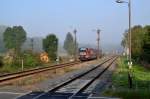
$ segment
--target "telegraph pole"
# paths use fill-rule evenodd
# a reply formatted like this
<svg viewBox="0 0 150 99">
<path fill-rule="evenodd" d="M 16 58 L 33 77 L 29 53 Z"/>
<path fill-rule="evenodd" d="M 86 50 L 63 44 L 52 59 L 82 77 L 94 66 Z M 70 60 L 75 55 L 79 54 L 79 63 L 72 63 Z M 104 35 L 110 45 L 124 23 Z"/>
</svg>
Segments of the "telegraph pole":
<svg viewBox="0 0 150 99">
<path fill-rule="evenodd" d="M 100 31 L 102 30 L 98 29 L 97 30 L 97 59 L 101 58 L 100 57 Z"/>
<path fill-rule="evenodd" d="M 131 52 L 131 34 L 132 36 L 131 31 L 131 0 L 129 0 L 128 6 L 129 8 L 129 37 L 128 35 L 129 39 L 129 69 L 133 68 L 132 67 L 132 61 L 131 57 L 132 59 Z"/>
<path fill-rule="evenodd" d="M 31 38 L 31 48 L 32 52 L 34 49 L 34 45 L 33 44 L 34 40 L 35 39 Z"/>
<path fill-rule="evenodd" d="M 132 36 L 131 38 L 132 34 L 131 31 L 132 33 L 131 28 L 131 0 L 127 0 L 129 1 L 127 2 L 123 0 L 118 0 L 115 2 L 120 3 L 127 3 L 128 5 L 129 19 L 129 27 L 128 40 L 129 54 L 129 59 L 128 63 L 129 67 L 128 72 L 128 78 L 129 88 L 130 88 L 134 87 L 132 85 L 132 73 L 131 75 L 132 70 L 131 72 L 132 66 L 132 50 L 131 52 L 132 43 L 131 45 L 132 41 L 131 43 Z"/>
<path fill-rule="evenodd" d="M 74 54 L 75 58 L 75 61 L 77 61 L 77 40 L 76 36 L 77 30 L 75 28 L 73 32 L 74 33 L 75 39 L 75 56 Z"/>
</svg>

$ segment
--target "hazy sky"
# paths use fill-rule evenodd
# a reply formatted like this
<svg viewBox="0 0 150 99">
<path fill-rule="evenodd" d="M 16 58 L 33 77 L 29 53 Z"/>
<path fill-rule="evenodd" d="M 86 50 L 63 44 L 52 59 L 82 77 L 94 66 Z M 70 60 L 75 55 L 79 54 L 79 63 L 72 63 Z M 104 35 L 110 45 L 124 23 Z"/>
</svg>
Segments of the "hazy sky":
<svg viewBox="0 0 150 99">
<path fill-rule="evenodd" d="M 94 29 L 99 28 L 102 30 L 101 35 L 101 42 L 104 44 L 112 43 L 113 44 L 120 44 L 122 37 L 123 32 L 128 28 L 128 9 L 127 4 L 118 4 L 113 0 L 0 0 L 0 25 L 5 25 L 9 26 L 18 25 L 22 25 L 27 32 L 29 37 L 36 36 L 40 36 L 44 37 L 45 36 L 49 33 L 54 33 L 57 35 L 61 42 L 63 42 L 67 32 L 72 32 L 74 28 L 76 28 L 78 32 L 77 31 L 78 42 L 83 43 L 91 43 L 95 44 L 96 42 L 96 34 L 94 30 L 93 32 Z M 132 2 L 132 26 L 136 24 L 147 25 L 145 24 L 150 24 L 150 0 L 131 0 Z"/>
</svg>

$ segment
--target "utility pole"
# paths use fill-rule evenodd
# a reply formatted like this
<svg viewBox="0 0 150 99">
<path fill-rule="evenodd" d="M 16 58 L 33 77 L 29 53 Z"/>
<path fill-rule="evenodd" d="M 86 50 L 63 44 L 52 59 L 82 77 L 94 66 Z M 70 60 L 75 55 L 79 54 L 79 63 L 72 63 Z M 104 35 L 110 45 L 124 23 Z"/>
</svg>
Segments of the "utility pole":
<svg viewBox="0 0 150 99">
<path fill-rule="evenodd" d="M 34 49 L 34 45 L 33 44 L 34 40 L 35 39 L 31 38 L 31 48 L 32 52 Z"/>
<path fill-rule="evenodd" d="M 75 28 L 73 32 L 74 33 L 75 39 L 75 53 L 74 58 L 75 56 L 75 61 L 77 61 L 77 40 L 76 36 L 77 30 Z"/>
<path fill-rule="evenodd" d="M 132 59 L 131 54 L 131 34 L 132 36 L 131 31 L 131 0 L 129 0 L 128 4 L 129 12 L 129 37 L 128 35 L 129 39 L 129 64 L 128 62 L 129 66 L 128 78 L 129 80 L 129 88 L 132 88 L 132 84 L 133 86 L 132 81 L 132 73 L 131 75 L 132 70 L 131 72 L 132 66 L 132 61 L 131 57 Z"/>
<path fill-rule="evenodd" d="M 132 59 L 131 52 L 131 34 L 132 36 L 131 31 L 131 0 L 129 0 L 128 6 L 129 8 L 129 37 L 128 35 L 129 39 L 129 69 L 133 68 L 132 67 L 132 62 L 131 57 Z"/>
<path fill-rule="evenodd" d="M 132 33 L 131 28 L 131 0 L 127 0 L 129 1 L 127 2 L 123 0 L 116 0 L 117 3 L 127 3 L 128 5 L 129 19 L 129 27 L 128 40 L 129 53 L 129 57 L 128 66 L 129 66 L 128 73 L 128 78 L 129 88 L 132 88 L 132 73 L 131 75 L 132 70 L 131 72 L 132 66 L 132 55 L 131 57 L 132 53 L 131 51 L 132 43 L 131 45 L 132 41 L 131 43 L 132 36 L 131 38 L 132 34 L 131 31 Z"/>
<path fill-rule="evenodd" d="M 98 29 L 97 30 L 97 59 L 101 58 L 100 57 L 100 31 L 102 30 Z"/>
</svg>

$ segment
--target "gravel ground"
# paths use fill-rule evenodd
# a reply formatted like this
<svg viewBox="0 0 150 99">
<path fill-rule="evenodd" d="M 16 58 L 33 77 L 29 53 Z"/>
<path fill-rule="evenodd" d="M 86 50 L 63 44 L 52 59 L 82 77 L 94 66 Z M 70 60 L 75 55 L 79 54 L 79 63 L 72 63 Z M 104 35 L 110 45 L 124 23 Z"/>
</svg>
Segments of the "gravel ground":
<svg viewBox="0 0 150 99">
<path fill-rule="evenodd" d="M 97 64 L 102 62 L 105 58 L 102 59 L 98 61 L 94 61 L 80 64 L 76 66 L 74 66 L 66 70 L 66 68 L 63 70 L 59 70 L 48 72 L 45 73 L 46 77 L 46 79 L 42 80 L 39 82 L 34 84 L 30 84 L 26 86 L 21 83 L 19 86 L 13 85 L 5 86 L 0 88 L 0 92 L 7 92 L 5 93 L 6 95 L 8 91 L 9 92 L 13 92 L 13 94 L 8 94 L 10 95 L 8 96 L 13 95 L 11 96 L 16 95 L 20 96 L 21 94 L 30 92 L 31 91 L 36 91 L 34 92 L 42 91 L 46 91 L 67 80 L 70 79 L 75 76 L 80 74 L 81 73 L 86 71 L 93 67 Z M 99 89 L 105 89 L 107 86 L 109 82 L 110 84 L 111 79 L 110 78 L 115 68 L 115 64 L 111 67 L 110 67 L 108 72 L 106 72 L 104 76 L 100 78 L 95 82 L 91 85 L 87 91 L 88 92 L 93 91 L 93 95 L 91 96 L 101 96 L 101 94 L 100 94 L 102 90 Z M 81 79 L 85 81 L 84 82 L 86 85 L 86 79 L 88 83 L 89 76 Z M 37 79 L 39 76 L 39 79 L 41 75 L 43 75 L 44 74 L 40 74 L 36 75 Z M 65 89 L 63 89 L 58 91 L 62 91 L 66 90 L 67 93 L 67 90 Z M 30 79 L 33 79 L 33 77 L 29 78 L 28 78 L 30 82 Z M 0 97 L 4 95 L 3 94 L 1 95 L 0 93 Z M 84 85 L 84 84 L 81 84 L 81 86 Z M 19 82 L 23 82 L 25 81 L 21 81 Z M 91 65 L 94 64 L 96 64 L 95 65 Z M 92 89 L 95 88 L 94 90 Z M 73 87 L 72 89 L 74 89 Z M 35 80 L 35 77 L 34 78 Z M 80 84 L 80 81 L 79 82 Z"/>
<path fill-rule="evenodd" d="M 93 61 L 87 62 L 73 66 L 68 68 L 60 69 L 54 71 L 50 71 L 43 73 L 34 75 L 30 77 L 25 78 L 8 85 L 2 86 L 0 88 L 0 92 L 10 92 L 21 93 L 25 93 L 31 91 L 37 91 L 44 90 L 44 91 L 49 89 L 50 88 L 55 86 L 63 81 L 67 80 L 68 79 L 69 79 L 75 75 L 77 75 L 82 72 L 85 71 L 90 68 L 94 66 L 95 65 L 88 65 L 91 64 L 96 64 L 103 60 L 104 60 L 104 58 L 99 61 Z M 43 77 L 44 76 L 46 77 Z"/>
<path fill-rule="evenodd" d="M 57 77 L 53 79 L 50 79 L 40 83 L 40 84 L 37 85 L 38 89 L 36 89 L 42 91 L 40 90 L 44 91 L 42 90 L 46 91 L 53 87 L 54 87 L 62 82 L 66 81 L 66 80 L 70 79 L 75 76 L 80 74 L 94 67 L 98 64 L 100 64 L 105 58 L 102 59 L 93 63 L 94 64 L 96 65 L 91 65 L 91 63 L 89 66 L 89 62 L 88 64 L 87 62 L 85 67 L 84 65 L 84 69 L 81 65 L 82 68 L 78 70 L 73 71 L 65 74 L 63 76 Z M 85 80 L 87 78 L 85 77 L 83 78 L 81 78 Z"/>
<path fill-rule="evenodd" d="M 109 70 L 105 72 L 95 83 L 95 87 L 92 91 L 92 93 L 91 97 L 100 97 L 101 96 L 102 98 L 102 92 L 105 91 L 109 86 L 110 88 L 112 75 L 116 68 L 116 63 L 111 64 L 113 65 L 108 69 Z"/>
<path fill-rule="evenodd" d="M 90 81 L 92 80 L 90 79 L 92 79 L 98 75 L 105 67 L 106 69 L 107 63 L 106 63 L 104 64 L 96 69 L 97 70 L 92 71 L 79 79 L 78 79 L 75 81 L 62 88 L 57 91 L 59 92 L 63 92 L 64 93 L 68 92 L 73 93 L 77 92 L 81 87 L 85 85 Z M 93 89 L 93 87 L 90 88 Z M 89 94 L 91 91 L 89 93 L 89 91 L 88 89 Z M 93 67 L 92 65 L 91 67 Z"/>
</svg>

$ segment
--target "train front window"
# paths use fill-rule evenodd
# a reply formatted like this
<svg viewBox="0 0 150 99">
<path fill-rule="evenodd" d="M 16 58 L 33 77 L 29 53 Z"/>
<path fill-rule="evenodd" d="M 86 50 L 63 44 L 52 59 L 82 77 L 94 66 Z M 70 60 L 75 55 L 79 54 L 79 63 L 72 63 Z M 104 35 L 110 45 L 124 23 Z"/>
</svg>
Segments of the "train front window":
<svg viewBox="0 0 150 99">
<path fill-rule="evenodd" d="M 79 53 L 79 55 L 86 55 L 86 50 L 80 50 Z"/>
</svg>

